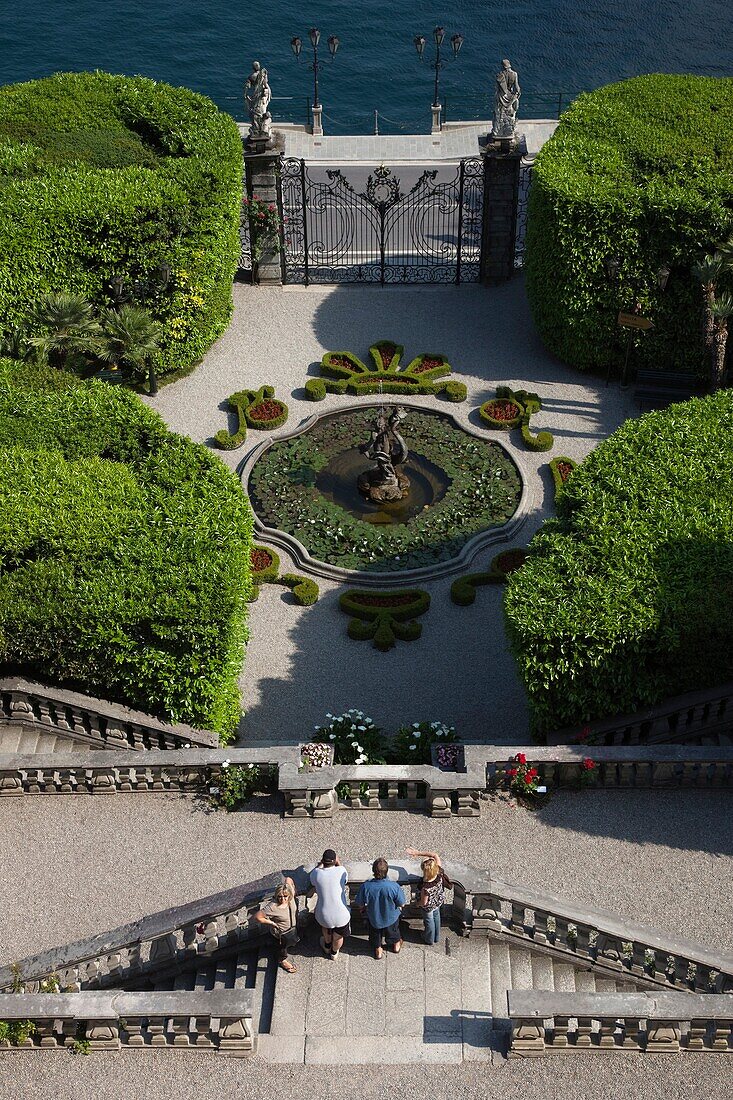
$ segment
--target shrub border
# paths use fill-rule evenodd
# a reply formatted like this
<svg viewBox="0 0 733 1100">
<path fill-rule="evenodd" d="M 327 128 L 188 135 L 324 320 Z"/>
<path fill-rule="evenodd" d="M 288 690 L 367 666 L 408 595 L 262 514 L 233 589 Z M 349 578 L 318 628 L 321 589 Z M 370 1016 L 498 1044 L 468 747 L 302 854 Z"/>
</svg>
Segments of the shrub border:
<svg viewBox="0 0 733 1100">
<path fill-rule="evenodd" d="M 252 550 L 259 550 L 268 553 L 272 559 L 271 564 L 260 571 L 251 571 L 251 594 L 248 602 L 255 602 L 259 597 L 261 585 L 267 583 L 283 585 L 291 590 L 296 603 L 300 606 L 310 606 L 319 600 L 320 592 L 318 584 L 311 578 L 292 573 L 279 574 L 280 566 L 280 558 L 277 552 L 271 547 L 253 543 Z"/>
</svg>

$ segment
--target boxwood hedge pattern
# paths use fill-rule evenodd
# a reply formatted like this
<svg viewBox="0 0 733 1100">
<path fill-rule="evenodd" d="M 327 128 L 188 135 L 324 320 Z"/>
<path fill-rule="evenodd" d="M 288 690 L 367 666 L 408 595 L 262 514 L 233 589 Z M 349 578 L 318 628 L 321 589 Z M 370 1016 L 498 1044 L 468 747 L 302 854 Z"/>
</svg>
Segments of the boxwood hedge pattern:
<svg viewBox="0 0 733 1100">
<path fill-rule="evenodd" d="M 549 350 L 579 369 L 605 369 L 621 360 L 623 352 L 616 323 L 617 312 L 639 303 L 643 313 L 654 321 L 655 330 L 635 336 L 637 365 L 649 368 L 707 371 L 701 340 L 701 295 L 691 273 L 692 265 L 728 235 L 733 225 L 733 79 L 656 74 L 612 84 L 577 98 L 537 157 L 530 194 L 526 262 L 527 290 L 535 322 Z M 604 262 L 617 255 L 622 262 L 617 280 L 609 281 Z M 662 264 L 672 269 L 665 292 L 658 287 L 657 273 Z"/>
<path fill-rule="evenodd" d="M 231 288 L 239 251 L 239 215 L 242 170 L 241 143 L 235 121 L 202 95 L 141 77 L 114 76 L 98 72 L 65 74 L 0 88 L 0 317 L 7 330 L 24 318 L 31 303 L 50 291 L 69 290 L 85 294 L 96 306 L 107 304 L 104 285 L 115 276 L 148 281 L 160 263 L 169 265 L 172 277 L 167 287 L 156 289 L 146 303 L 165 330 L 157 369 L 160 374 L 195 364 L 228 324 L 232 306 Z"/>
<path fill-rule="evenodd" d="M 524 567 L 509 579 L 504 605 L 510 638 L 528 692 L 538 732 L 638 709 L 674 694 L 726 682 L 732 678 L 733 624 L 730 609 L 733 587 L 733 392 L 723 392 L 713 397 L 692 400 L 627 422 L 576 467 L 557 499 L 558 520 L 548 520 L 531 545 L 531 553 Z"/>
<path fill-rule="evenodd" d="M 428 565 L 455 557 L 470 537 L 492 526 L 503 524 L 516 512 L 521 493 L 521 479 L 515 464 L 498 444 L 466 434 L 441 415 L 411 410 L 401 429 L 410 448 L 442 467 L 452 481 L 444 497 L 424 512 L 400 525 L 375 525 L 354 516 L 322 495 L 316 485 L 317 474 L 334 456 L 368 438 L 375 410 L 369 408 L 325 418 L 304 434 L 272 445 L 255 464 L 248 487 L 258 516 L 268 526 L 288 532 L 300 541 L 314 558 L 345 568 L 378 571 L 396 571 Z"/>
<path fill-rule="evenodd" d="M 339 597 L 340 610 L 351 616 L 348 628 L 348 636 L 354 640 L 372 640 L 374 647 L 385 651 L 395 646 L 397 640 L 408 641 L 419 639 L 423 625 L 416 620 L 429 610 L 431 600 L 428 592 L 418 589 L 406 589 L 393 591 L 349 590 Z"/>
<path fill-rule="evenodd" d="M 168 431 L 162 420 L 130 392 L 98 382 L 81 383 L 71 377 L 0 361 L 0 669 L 89 692 L 167 718 L 214 729 L 225 739 L 233 733 L 239 719 L 238 677 L 242 662 L 249 577 L 252 516 L 236 477 L 205 448 Z"/>
<path fill-rule="evenodd" d="M 321 379 L 308 379 L 305 385 L 306 396 L 313 401 L 323 400 L 327 391 L 339 394 L 370 395 L 378 393 L 430 395 L 442 393 L 449 402 L 461 402 L 467 398 L 466 384 L 456 380 L 444 380 L 453 370 L 444 355 L 423 352 L 414 358 L 404 367 L 400 365 L 405 346 L 384 339 L 371 345 L 369 351 L 373 366 L 368 366 L 351 351 L 330 351 L 324 354 L 320 365 Z"/>
</svg>

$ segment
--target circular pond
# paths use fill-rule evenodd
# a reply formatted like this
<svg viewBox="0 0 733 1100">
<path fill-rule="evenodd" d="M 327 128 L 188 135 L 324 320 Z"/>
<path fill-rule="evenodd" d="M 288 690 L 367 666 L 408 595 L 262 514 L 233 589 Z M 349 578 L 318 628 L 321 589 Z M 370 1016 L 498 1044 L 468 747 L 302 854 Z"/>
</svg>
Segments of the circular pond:
<svg viewBox="0 0 733 1100">
<path fill-rule="evenodd" d="M 457 557 L 470 538 L 506 523 L 517 510 L 523 486 L 518 468 L 500 444 L 466 432 L 445 414 L 410 407 L 400 429 L 410 455 L 398 469 L 409 477 L 410 490 L 402 500 L 376 504 L 364 498 L 357 489 L 357 477 L 375 465 L 359 451 L 359 443 L 369 441 L 377 406 L 362 406 L 358 409 L 326 414 L 303 433 L 270 444 L 252 466 L 247 490 L 260 523 L 294 537 L 313 559 L 344 569 L 370 572 L 392 572 L 430 567 Z"/>
</svg>

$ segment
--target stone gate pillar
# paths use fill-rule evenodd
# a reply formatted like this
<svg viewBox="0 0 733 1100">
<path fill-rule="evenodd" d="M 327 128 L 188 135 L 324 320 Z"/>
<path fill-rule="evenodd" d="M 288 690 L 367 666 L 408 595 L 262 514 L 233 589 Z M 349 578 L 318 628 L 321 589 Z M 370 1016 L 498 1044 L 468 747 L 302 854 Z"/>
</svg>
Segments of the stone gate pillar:
<svg viewBox="0 0 733 1100">
<path fill-rule="evenodd" d="M 512 139 L 498 139 L 492 143 L 490 134 L 489 141 L 482 155 L 484 163 L 484 198 L 480 266 L 481 282 L 488 285 L 500 284 L 511 278 L 514 272 L 514 261 L 521 159 L 527 152 L 524 134 Z"/>
<path fill-rule="evenodd" d="M 264 202 L 275 204 L 282 217 L 282 205 L 280 197 L 279 168 L 282 155 L 282 139 L 276 133 L 275 141 L 271 147 L 262 152 L 249 152 L 245 143 L 243 153 L 246 195 L 251 198 L 255 195 Z M 265 285 L 282 285 L 283 279 L 281 254 L 275 240 L 266 238 L 261 241 L 261 252 L 259 258 L 255 259 L 254 251 L 257 229 L 250 219 L 250 238 L 253 250 L 252 261 L 252 278 L 254 283 Z"/>
</svg>

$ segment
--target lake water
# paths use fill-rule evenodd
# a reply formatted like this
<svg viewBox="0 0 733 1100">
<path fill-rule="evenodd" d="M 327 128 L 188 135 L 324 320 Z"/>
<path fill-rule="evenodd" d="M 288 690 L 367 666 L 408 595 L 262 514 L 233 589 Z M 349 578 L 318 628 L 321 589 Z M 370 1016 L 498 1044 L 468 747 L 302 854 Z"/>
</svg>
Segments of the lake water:
<svg viewBox="0 0 733 1100">
<path fill-rule="evenodd" d="M 553 117 L 559 98 L 613 80 L 652 71 L 683 72 L 721 76 L 733 75 L 733 10 L 729 0 L 516 0 L 511 4 L 488 0 L 464 0 L 387 3 L 382 0 L 314 0 L 310 5 L 287 0 L 63 0 L 0 0 L 0 83 L 20 81 L 60 71 L 90 69 L 143 74 L 204 92 L 236 117 L 242 118 L 241 86 L 255 57 L 268 67 L 276 117 L 305 122 L 306 98 L 312 94 L 312 76 L 304 59 L 296 63 L 288 43 L 298 33 L 305 43 L 310 25 L 320 26 L 324 54 L 329 33 L 342 41 L 335 62 L 324 67 L 320 87 L 327 133 L 373 133 L 375 109 L 380 112 L 379 132 L 428 131 L 434 71 L 418 61 L 411 39 L 419 32 L 427 36 L 426 59 L 433 56 L 432 27 L 443 24 L 447 39 L 457 30 L 466 38 L 457 62 L 447 61 L 440 78 L 448 118 L 488 118 L 490 90 L 501 58 L 510 57 L 524 89 L 520 117 Z"/>
</svg>

